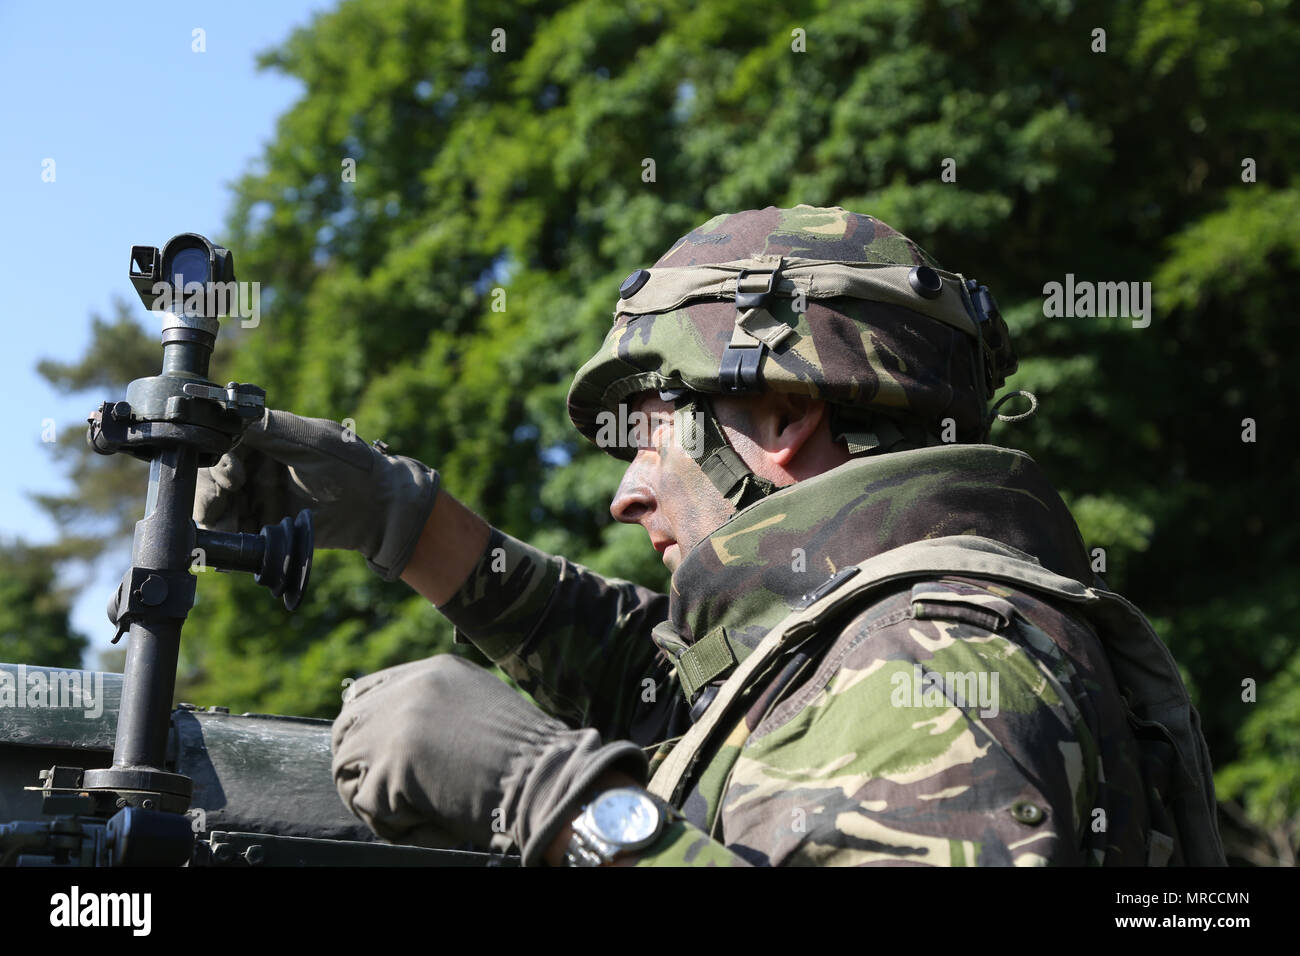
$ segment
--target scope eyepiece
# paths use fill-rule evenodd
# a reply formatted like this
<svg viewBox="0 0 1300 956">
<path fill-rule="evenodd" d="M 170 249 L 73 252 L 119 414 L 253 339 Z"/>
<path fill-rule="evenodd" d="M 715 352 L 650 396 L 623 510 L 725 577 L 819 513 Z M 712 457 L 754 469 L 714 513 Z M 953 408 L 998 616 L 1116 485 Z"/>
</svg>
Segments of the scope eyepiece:
<svg viewBox="0 0 1300 956">
<path fill-rule="evenodd" d="M 233 298 L 235 277 L 232 253 L 196 233 L 183 233 L 170 238 L 161 250 L 151 246 L 132 246 L 129 278 L 145 306 L 150 310 L 215 318 L 229 313 Z"/>
<path fill-rule="evenodd" d="M 211 273 L 209 257 L 200 248 L 190 246 L 180 249 L 172 256 L 168 270 L 167 282 L 183 287 L 186 281 L 205 283 L 209 280 Z"/>
</svg>

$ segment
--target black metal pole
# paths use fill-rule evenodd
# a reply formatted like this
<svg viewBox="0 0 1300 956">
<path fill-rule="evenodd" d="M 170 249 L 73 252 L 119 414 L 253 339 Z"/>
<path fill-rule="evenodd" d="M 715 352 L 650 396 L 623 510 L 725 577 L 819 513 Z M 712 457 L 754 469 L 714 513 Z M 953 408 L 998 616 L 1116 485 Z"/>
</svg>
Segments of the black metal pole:
<svg viewBox="0 0 1300 956">
<path fill-rule="evenodd" d="M 148 612 L 131 626 L 125 669 L 124 687 L 115 745 L 113 767 L 162 768 L 165 755 L 183 618 Z M 188 572 L 195 538 L 191 520 L 197 475 L 196 453 L 188 446 L 162 450 L 151 466 L 149 497 L 153 509 L 137 524 L 133 546 L 133 566 L 160 570 Z"/>
<path fill-rule="evenodd" d="M 309 578 L 313 546 L 310 510 L 263 528 L 258 535 L 197 530 L 192 519 L 199 464 L 210 465 L 229 449 L 247 423 L 263 411 L 265 394 L 258 386 L 232 383 L 223 390 L 206 379 L 219 325 L 217 316 L 169 312 L 162 316 L 163 363 L 160 374 L 129 383 L 125 402 L 105 403 L 89 420 L 91 446 L 104 455 L 126 450 L 151 462 L 145 516 L 136 524 L 130 569 L 114 606 L 114 622 L 131 624 L 112 767 L 83 771 L 82 787 L 111 795 L 115 804 L 184 812 L 192 792 L 191 778 L 165 770 L 182 626 L 193 604 L 196 578 L 189 572 L 197 543 L 208 566 L 249 571 L 291 610 L 297 606 Z M 147 306 L 153 281 L 169 274 L 168 251 L 133 246 L 131 277 Z M 169 240 L 166 250 L 182 239 L 184 249 L 206 247 L 214 269 L 228 282 L 234 279 L 229 253 L 190 233 Z"/>
</svg>

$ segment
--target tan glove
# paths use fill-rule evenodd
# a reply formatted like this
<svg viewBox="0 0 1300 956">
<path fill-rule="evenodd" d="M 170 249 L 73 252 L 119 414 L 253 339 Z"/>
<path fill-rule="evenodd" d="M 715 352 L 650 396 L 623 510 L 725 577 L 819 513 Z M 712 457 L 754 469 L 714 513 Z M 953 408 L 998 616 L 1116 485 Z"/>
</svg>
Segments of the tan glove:
<svg viewBox="0 0 1300 956">
<path fill-rule="evenodd" d="M 333 778 L 344 805 L 382 837 L 397 842 L 420 842 L 418 834 L 430 827 L 487 847 L 495 833 L 505 832 L 521 850 L 525 867 L 542 864 L 546 850 L 565 824 L 578 814 L 585 794 L 605 771 L 617 769 L 644 784 L 649 763 L 643 750 L 629 740 L 603 743 L 596 729 L 573 729 L 543 712 L 485 669 L 447 653 L 371 674 L 352 685 L 332 730 Z"/>
<path fill-rule="evenodd" d="M 318 548 L 355 550 L 364 555 L 370 568 L 391 582 L 399 577 L 409 561 L 432 508 L 440 482 L 439 473 L 413 458 L 389 455 L 367 443 L 339 423 L 268 409 L 261 420 L 249 426 L 240 444 L 211 468 L 199 469 L 193 518 L 202 528 L 253 533 L 305 508 L 312 509 L 315 544 Z"/>
</svg>

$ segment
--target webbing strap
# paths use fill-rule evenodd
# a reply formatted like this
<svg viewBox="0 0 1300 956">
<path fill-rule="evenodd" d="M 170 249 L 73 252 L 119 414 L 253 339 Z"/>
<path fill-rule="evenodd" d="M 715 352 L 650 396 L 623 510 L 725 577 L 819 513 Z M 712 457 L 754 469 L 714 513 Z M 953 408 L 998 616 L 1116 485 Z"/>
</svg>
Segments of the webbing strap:
<svg viewBox="0 0 1300 956">
<path fill-rule="evenodd" d="M 830 424 L 832 439 L 842 439 L 851 455 L 856 457 L 937 445 L 944 443 L 919 422 L 897 421 L 871 410 L 850 408 L 846 406 L 830 406 Z"/>
<path fill-rule="evenodd" d="M 813 630 L 825 612 L 868 590 L 899 578 L 930 570 L 940 564 L 967 564 L 969 572 L 983 570 L 988 566 L 960 548 L 951 547 L 951 537 L 919 542 L 875 556 L 857 566 L 860 573 L 843 576 L 839 587 L 828 589 L 807 606 L 795 610 L 771 629 L 722 686 L 708 709 L 675 746 L 658 768 L 646 789 L 675 805 L 680 791 L 705 746 L 735 700 L 749 684 L 751 678 L 785 646 Z M 942 561 L 933 549 L 941 543 L 948 543 L 951 561 Z M 1006 547 L 986 539 L 976 539 L 1002 550 Z M 1003 553 L 1019 553 L 1007 548 Z M 1081 591 L 1084 585 L 1073 582 Z M 929 546 L 918 551 L 917 545 Z"/>
<path fill-rule="evenodd" d="M 765 308 L 754 308 L 737 315 L 736 324 L 737 332 L 749 337 L 751 341 L 761 342 L 774 350 L 794 332 L 793 327 L 784 322 L 778 320 Z M 736 345 L 737 339 L 744 340 L 740 335 L 733 334 L 732 344 Z"/>
<path fill-rule="evenodd" d="M 1163 867 L 1167 866 L 1177 844 L 1173 837 L 1153 829 L 1148 842 L 1148 850 L 1147 867 Z"/>
<path fill-rule="evenodd" d="M 675 399 L 675 427 L 679 434 L 682 445 L 696 460 L 702 470 L 719 492 L 738 510 L 776 491 L 775 483 L 755 475 L 731 445 L 714 416 L 711 404 L 705 396 L 695 393 L 688 393 Z"/>
<path fill-rule="evenodd" d="M 918 541 L 875 556 L 857 565 L 859 573 L 842 577 L 840 583 L 776 624 L 724 683 L 711 704 L 661 763 L 646 789 L 675 805 L 704 749 L 737 698 L 781 651 L 811 633 L 832 610 L 874 589 L 917 574 L 966 574 L 1026 586 L 1080 605 L 1098 627 L 1105 651 L 1118 682 L 1132 684 L 1143 696 L 1143 716 L 1158 721 L 1171 732 L 1179 759 L 1180 798 L 1174 805 L 1189 865 L 1223 865 L 1223 852 L 1217 824 L 1209 754 L 1196 715 L 1170 653 L 1134 605 L 1115 593 L 1093 588 L 1043 568 L 1034 558 L 1005 544 L 979 536 L 959 535 Z"/>
<path fill-rule="evenodd" d="M 699 691 L 706 685 L 735 665 L 736 657 L 730 645 L 725 627 L 719 626 L 709 632 L 700 640 L 686 648 L 677 660 L 676 665 L 681 686 L 688 703 L 693 703 Z"/>
<path fill-rule="evenodd" d="M 796 611 L 775 626 L 723 684 L 711 704 L 661 763 L 647 787 L 650 792 L 675 805 L 681 790 L 702 751 L 734 701 L 749 684 L 752 677 L 784 647 L 809 631 L 819 620 L 823 610 L 842 599 L 842 592 L 856 589 L 843 585 L 838 589 L 832 590 L 805 608 Z"/>
<path fill-rule="evenodd" d="M 691 300 L 704 298 L 731 299 L 737 294 L 737 278 L 743 272 L 764 272 L 779 264 L 781 277 L 772 286 L 771 294 L 788 298 L 800 294 L 815 299 L 845 296 L 899 305 L 922 313 L 979 339 L 978 327 L 964 305 L 963 276 L 935 268 L 942 284 L 942 293 L 933 299 L 920 296 L 909 282 L 912 265 L 872 263 L 853 263 L 785 256 L 759 256 L 731 262 L 680 267 L 657 267 L 650 270 L 650 279 L 634 294 L 617 302 L 613 314 L 643 314 L 671 312 Z"/>
<path fill-rule="evenodd" d="M 847 450 L 852 457 L 864 456 L 868 453 L 879 450 L 884 442 L 877 431 L 854 431 L 842 433 L 840 437 L 844 440 Z"/>
</svg>

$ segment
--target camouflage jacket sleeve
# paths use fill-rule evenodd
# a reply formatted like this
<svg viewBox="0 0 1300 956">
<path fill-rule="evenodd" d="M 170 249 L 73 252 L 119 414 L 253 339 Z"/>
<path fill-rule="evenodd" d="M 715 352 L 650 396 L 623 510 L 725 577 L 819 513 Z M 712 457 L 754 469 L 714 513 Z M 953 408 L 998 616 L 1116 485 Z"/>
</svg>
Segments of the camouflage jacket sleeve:
<svg viewBox="0 0 1300 956">
<path fill-rule="evenodd" d="M 603 577 L 564 558 L 545 553 L 494 529 L 482 557 L 459 592 L 438 609 L 456 625 L 459 639 L 467 638 L 503 669 L 548 712 L 574 726 L 595 727 L 605 740 L 628 739 L 647 747 L 681 731 L 685 718 L 673 669 L 650 639 L 650 631 L 667 616 L 667 596 L 625 581 Z"/>
<path fill-rule="evenodd" d="M 760 696 L 723 744 L 684 806 L 690 818 L 703 808 L 728 848 L 751 862 L 772 865 L 1028 865 L 1145 864 L 1146 810 L 1135 747 L 1118 691 L 1092 629 L 1045 602 L 995 585 L 946 578 L 918 585 L 857 615 L 831 642 L 808 679 L 773 705 Z"/>
</svg>

